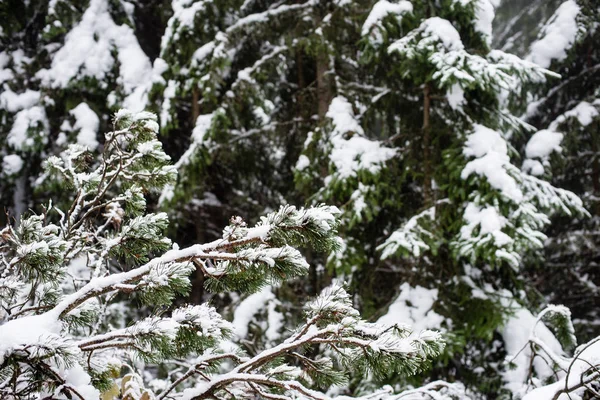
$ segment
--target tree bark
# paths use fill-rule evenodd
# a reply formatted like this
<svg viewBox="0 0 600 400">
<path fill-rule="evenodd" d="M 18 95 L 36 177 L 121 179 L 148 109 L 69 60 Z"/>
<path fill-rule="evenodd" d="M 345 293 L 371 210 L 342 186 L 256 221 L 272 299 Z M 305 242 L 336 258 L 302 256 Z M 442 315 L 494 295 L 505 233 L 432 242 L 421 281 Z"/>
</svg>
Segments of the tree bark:
<svg viewBox="0 0 600 400">
<path fill-rule="evenodd" d="M 200 103 L 199 105 L 200 97 L 200 92 L 197 86 L 194 86 L 192 93 L 192 105 L 191 109 L 192 113 L 192 126 L 195 126 L 196 122 L 197 119 L 200 114 Z"/>
<path fill-rule="evenodd" d="M 424 97 L 423 102 L 423 124 L 422 128 L 423 134 L 423 164 L 424 168 L 423 189 L 423 194 L 424 202 L 426 206 L 430 205 L 432 200 L 432 182 L 431 159 L 431 145 L 430 112 L 431 105 L 430 86 L 427 82 L 424 87 L 423 92 Z"/>
<path fill-rule="evenodd" d="M 328 56 L 325 50 L 321 50 L 318 55 L 316 60 L 317 80 L 318 113 L 320 119 L 324 118 L 327 112 L 331 98 L 331 85 L 330 78 L 326 75 L 329 68 Z"/>
<path fill-rule="evenodd" d="M 297 86 L 298 86 L 296 94 L 296 117 L 302 118 L 306 112 L 306 108 L 304 103 L 305 97 L 304 89 L 307 87 L 306 82 L 304 74 L 304 58 L 302 53 L 302 49 L 298 48 L 297 47 L 295 56 L 296 60 Z"/>
</svg>

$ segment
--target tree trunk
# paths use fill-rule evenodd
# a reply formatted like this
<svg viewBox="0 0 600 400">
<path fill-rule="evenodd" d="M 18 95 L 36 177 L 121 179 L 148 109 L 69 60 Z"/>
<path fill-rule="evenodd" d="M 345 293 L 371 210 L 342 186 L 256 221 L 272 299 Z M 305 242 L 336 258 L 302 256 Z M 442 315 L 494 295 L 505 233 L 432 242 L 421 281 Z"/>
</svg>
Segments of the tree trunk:
<svg viewBox="0 0 600 400">
<path fill-rule="evenodd" d="M 204 289 L 204 280 L 205 278 L 203 272 L 197 267 L 195 273 L 191 277 L 192 289 L 189 297 L 192 304 L 201 304 L 205 301 L 203 299 Z M 196 231 L 196 243 L 206 243 L 205 226 L 201 218 L 197 218 L 195 225 Z"/>
<path fill-rule="evenodd" d="M 304 105 L 305 96 L 304 90 L 306 87 L 306 82 L 304 74 L 304 61 L 302 51 L 299 47 L 298 49 L 297 47 L 295 56 L 296 60 L 297 84 L 298 88 L 296 94 L 296 116 L 302 119 L 306 112 L 305 103 Z"/>
<path fill-rule="evenodd" d="M 430 88 L 429 84 L 425 84 L 423 91 L 424 98 L 423 103 L 423 124 L 422 128 L 423 132 L 423 165 L 424 169 L 423 188 L 423 195 L 425 206 L 430 206 L 432 199 L 432 182 L 431 159 L 431 152 L 430 111 L 431 105 Z"/>
<path fill-rule="evenodd" d="M 192 109 L 191 107 L 192 115 L 192 126 L 195 126 L 196 122 L 197 119 L 200 114 L 200 103 L 199 105 L 200 97 L 200 92 L 197 86 L 194 86 L 192 93 Z"/>
<path fill-rule="evenodd" d="M 324 51 L 320 51 L 317 57 L 316 63 L 317 77 L 317 86 L 318 108 L 318 114 L 320 119 L 323 119 L 328 110 L 331 99 L 331 84 L 330 79 L 326 74 L 329 69 L 328 54 Z"/>
</svg>

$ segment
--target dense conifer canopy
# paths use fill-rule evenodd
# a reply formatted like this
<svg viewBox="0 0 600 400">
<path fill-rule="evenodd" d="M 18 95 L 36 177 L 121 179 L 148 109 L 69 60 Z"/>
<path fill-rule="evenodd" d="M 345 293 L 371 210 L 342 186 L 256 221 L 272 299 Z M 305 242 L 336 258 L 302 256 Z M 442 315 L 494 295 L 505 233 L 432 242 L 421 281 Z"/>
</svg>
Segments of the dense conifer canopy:
<svg viewBox="0 0 600 400">
<path fill-rule="evenodd" d="M 599 3 L 589 0 L 279 0 L 84 0 L 4 0 L 0 8 L 0 204 L 4 207 L 0 235 L 0 397 L 11 399 L 50 398 L 116 399 L 291 398 L 448 399 L 585 399 L 599 396 L 598 261 L 600 100 Z"/>
</svg>

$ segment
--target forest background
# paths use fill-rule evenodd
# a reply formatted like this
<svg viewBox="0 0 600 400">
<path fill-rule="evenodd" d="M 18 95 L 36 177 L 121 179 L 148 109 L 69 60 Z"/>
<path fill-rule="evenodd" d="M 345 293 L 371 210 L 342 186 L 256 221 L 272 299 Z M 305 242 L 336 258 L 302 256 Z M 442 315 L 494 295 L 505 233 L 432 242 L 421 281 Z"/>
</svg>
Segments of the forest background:
<svg viewBox="0 0 600 400">
<path fill-rule="evenodd" d="M 206 290 L 205 274 L 196 270 L 190 296 L 179 301 L 197 305 L 209 301 L 231 322 L 240 345 L 251 355 L 274 345 L 298 325 L 303 304 L 334 282 L 344 283 L 363 318 L 373 322 L 410 324 L 416 330 L 441 330 L 447 346 L 432 368 L 411 378 L 352 376 L 340 393 L 358 395 L 387 383 L 399 389 L 440 379 L 464 384 L 471 398 L 518 398 L 559 376 L 561 365 L 528 341 L 539 325 L 538 313 L 551 316 L 540 334 L 561 357 L 572 357 L 576 342 L 585 343 L 600 335 L 598 259 L 600 202 L 600 99 L 599 6 L 595 0 L 420 0 L 408 1 L 342 0 L 270 1 L 265 0 L 73 1 L 4 0 L 0 4 L 0 203 L 7 212 L 0 216 L 1 226 L 18 221 L 22 213 L 41 213 L 40 203 L 69 204 L 74 195 L 46 175 L 42 162 L 76 142 L 94 152 L 104 147 L 104 134 L 113 128 L 112 115 L 121 108 L 158 114 L 159 139 L 178 171 L 178 180 L 159 190 L 144 188 L 149 210 L 167 212 L 171 224 L 167 235 L 182 247 L 217 240 L 233 215 L 252 223 L 285 204 L 304 206 L 332 205 L 340 209 L 340 248 L 330 253 L 305 252 L 310 268 L 307 278 L 263 285 L 217 294 Z"/>
</svg>

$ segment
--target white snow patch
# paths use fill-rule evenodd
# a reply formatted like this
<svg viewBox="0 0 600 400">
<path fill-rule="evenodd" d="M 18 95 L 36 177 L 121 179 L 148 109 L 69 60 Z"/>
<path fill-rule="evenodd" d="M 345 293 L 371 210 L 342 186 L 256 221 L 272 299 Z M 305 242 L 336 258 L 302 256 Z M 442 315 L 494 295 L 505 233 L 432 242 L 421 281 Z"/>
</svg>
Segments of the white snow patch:
<svg viewBox="0 0 600 400">
<path fill-rule="evenodd" d="M 433 309 L 433 305 L 438 298 L 438 289 L 429 289 L 419 286 L 413 287 L 405 281 L 400 287 L 400 294 L 390 306 L 387 313 L 378 319 L 377 324 L 390 325 L 396 324 L 405 326 L 410 325 L 414 332 L 418 332 L 429 329 L 439 329 L 444 321 L 444 317 L 436 313 Z"/>
<path fill-rule="evenodd" d="M 30 108 L 21 110 L 16 114 L 14 123 L 8 135 L 7 140 L 8 144 L 13 148 L 17 150 L 21 150 L 30 147 L 34 144 L 34 138 L 28 135 L 28 131 L 30 127 L 36 127 L 41 123 L 45 130 L 48 125 L 46 114 L 44 108 L 40 106 L 35 106 Z M 42 132 L 37 133 L 42 137 L 42 141 L 46 141 L 47 139 Z"/>
<path fill-rule="evenodd" d="M 473 161 L 469 161 L 461 173 L 461 178 L 466 179 L 473 173 L 486 177 L 491 186 L 498 190 L 505 196 L 513 201 L 518 202 L 522 199 L 523 194 L 514 178 L 507 173 L 505 166 L 510 165 L 510 159 L 508 155 L 508 149 L 505 139 L 497 132 L 480 124 L 475 124 L 473 133 L 468 136 L 463 150 L 463 154 L 468 157 L 475 157 Z"/>
<path fill-rule="evenodd" d="M 448 102 L 451 108 L 455 110 L 460 110 L 465 102 L 464 91 L 458 83 L 451 86 L 450 90 L 448 91 L 447 96 Z"/>
<path fill-rule="evenodd" d="M 465 209 L 463 217 L 467 224 L 462 227 L 460 233 L 462 239 L 467 240 L 473 236 L 474 229 L 479 226 L 479 234 L 476 236 L 484 236 L 488 234 L 493 237 L 495 245 L 500 247 L 513 242 L 513 239 L 501 230 L 506 226 L 507 222 L 506 218 L 502 216 L 496 208 L 492 206 L 480 207 L 470 202 Z"/>
<path fill-rule="evenodd" d="M 302 171 L 307 168 L 310 164 L 310 160 L 309 159 L 306 155 L 300 155 L 295 166 L 295 169 L 298 171 Z"/>
<path fill-rule="evenodd" d="M 544 68 L 548 68 L 553 60 L 562 61 L 567 55 L 567 50 L 574 42 L 577 36 L 579 29 L 577 23 L 577 18 L 580 12 L 580 8 L 577 4 L 575 0 L 567 0 L 560 5 L 550 20 L 542 30 L 538 40 L 531 45 L 531 49 L 527 59 L 536 63 Z"/>
<path fill-rule="evenodd" d="M 40 99 L 40 92 L 27 89 L 25 92 L 18 94 L 14 92 L 6 85 L 3 86 L 3 91 L 0 95 L 0 107 L 12 113 L 14 113 L 23 109 L 30 108 L 39 103 Z"/>
<path fill-rule="evenodd" d="M 527 143 L 525 151 L 528 158 L 539 158 L 546 159 L 551 153 L 555 151 L 560 153 L 562 149 L 560 145 L 563 139 L 564 135 L 561 133 L 548 130 L 540 130 L 533 135 Z"/>
<path fill-rule="evenodd" d="M 527 344 L 530 338 L 534 335 L 542 340 L 553 351 L 557 354 L 563 354 L 561 345 L 548 328 L 542 323 L 538 323 L 538 318 L 529 311 L 523 308 L 519 308 L 508 320 L 500 331 L 504 342 L 506 351 L 508 355 L 508 360 L 514 358 L 515 369 L 506 369 L 503 373 L 503 377 L 506 383 L 505 386 L 520 398 L 524 395 L 529 386 L 527 380 L 529 372 L 529 364 L 531 356 L 531 350 Z M 540 357 L 536 357 L 533 362 L 533 366 L 538 376 L 545 377 L 551 377 L 554 373 L 549 367 L 544 359 Z M 543 398 L 545 399 L 552 398 L 552 396 Z M 536 397 L 527 397 L 531 400 Z"/>
<path fill-rule="evenodd" d="M 113 67 L 115 61 L 111 52 L 117 50 L 119 65 L 119 75 L 118 82 L 127 95 L 132 94 L 136 88 L 141 87 L 150 80 L 152 69 L 150 61 L 141 48 L 131 27 L 124 25 L 117 25 L 110 15 L 108 7 L 108 0 L 91 0 L 89 6 L 83 15 L 80 23 L 67 34 L 64 45 L 53 57 L 51 68 L 39 71 L 37 75 L 43 83 L 55 88 L 59 87 L 66 88 L 72 80 L 81 77 L 91 77 L 96 79 L 102 84 L 105 80 L 105 76 Z"/>
<path fill-rule="evenodd" d="M 265 334 L 268 340 L 272 341 L 278 339 L 280 335 L 279 331 L 283 325 L 283 316 L 275 310 L 278 302 L 270 286 L 266 286 L 260 291 L 249 296 L 241 302 L 235 309 L 232 323 L 235 334 L 241 339 L 246 338 L 248 331 L 248 326 L 256 314 L 266 309 L 268 317 L 266 322 L 267 324 Z"/>
<path fill-rule="evenodd" d="M 22 158 L 18 155 L 14 154 L 10 154 L 3 157 L 2 164 L 2 174 L 7 175 L 12 175 L 16 174 L 21 171 L 23 166 L 23 162 Z"/>
<path fill-rule="evenodd" d="M 490 47 L 492 38 L 492 24 L 495 17 L 495 6 L 491 0 L 479 0 L 476 5 L 475 26 L 475 30 L 479 32 L 484 36 L 486 42 Z"/>
<path fill-rule="evenodd" d="M 367 170 L 373 173 L 377 172 L 380 168 L 381 164 L 393 157 L 397 152 L 393 149 L 381 146 L 380 142 L 370 140 L 362 136 L 364 132 L 356 118 L 350 102 L 345 98 L 341 96 L 336 96 L 331 103 L 326 116 L 332 120 L 333 125 L 333 129 L 330 140 L 333 146 L 330 157 L 330 161 L 335 167 L 339 177 L 343 179 L 351 176 L 361 169 Z"/>
<path fill-rule="evenodd" d="M 390 14 L 395 16 L 400 21 L 402 15 L 406 13 L 411 13 L 413 10 L 413 5 L 409 1 L 403 0 L 397 3 L 393 3 L 386 0 L 380 0 L 373 6 L 362 27 L 361 32 L 362 36 L 371 35 L 371 40 L 377 43 L 381 42 L 383 38 L 379 30 L 382 29 L 381 21 Z"/>
<path fill-rule="evenodd" d="M 62 328 L 62 324 L 58 319 L 58 314 L 51 312 L 47 312 L 39 315 L 27 316 L 12 320 L 0 325 L 0 364 L 3 364 L 5 358 L 17 348 L 42 344 L 52 337 L 55 337 L 60 334 Z"/>
<path fill-rule="evenodd" d="M 448 20 L 438 17 L 433 17 L 426 20 L 422 23 L 425 32 L 438 39 L 443 43 L 444 47 L 448 50 L 461 50 L 465 48 L 456 29 Z"/>
<path fill-rule="evenodd" d="M 581 125 L 585 127 L 592 123 L 593 119 L 599 115 L 598 109 L 592 104 L 586 101 L 582 101 L 576 106 L 558 117 L 550 124 L 549 129 L 554 130 L 558 129 L 558 126 L 562 123 L 567 119 L 572 117 L 577 119 Z"/>
<path fill-rule="evenodd" d="M 75 123 L 72 128 L 76 130 L 79 129 L 79 132 L 77 136 L 77 143 L 88 148 L 93 151 L 97 148 L 99 143 L 96 138 L 99 126 L 99 119 L 95 112 L 84 102 L 83 102 L 68 112 L 75 117 Z"/>
</svg>

